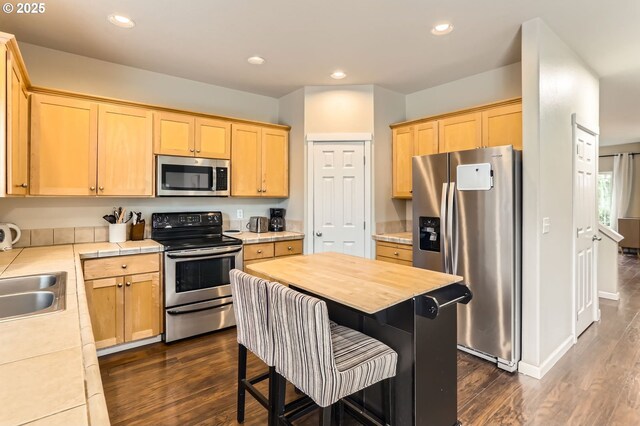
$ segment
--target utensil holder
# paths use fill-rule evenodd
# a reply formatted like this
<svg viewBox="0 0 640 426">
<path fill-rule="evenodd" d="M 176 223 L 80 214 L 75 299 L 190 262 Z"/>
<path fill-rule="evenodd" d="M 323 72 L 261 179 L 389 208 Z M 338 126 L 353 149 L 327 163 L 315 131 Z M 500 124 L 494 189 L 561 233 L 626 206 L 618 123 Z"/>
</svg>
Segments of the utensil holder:
<svg viewBox="0 0 640 426">
<path fill-rule="evenodd" d="M 130 233 L 130 240 L 135 241 L 139 241 L 144 239 L 145 224 L 145 220 L 141 220 L 141 221 L 131 226 Z"/>
<path fill-rule="evenodd" d="M 118 243 L 126 241 L 126 223 L 118 223 L 116 224 L 109 224 L 109 243 Z"/>
</svg>

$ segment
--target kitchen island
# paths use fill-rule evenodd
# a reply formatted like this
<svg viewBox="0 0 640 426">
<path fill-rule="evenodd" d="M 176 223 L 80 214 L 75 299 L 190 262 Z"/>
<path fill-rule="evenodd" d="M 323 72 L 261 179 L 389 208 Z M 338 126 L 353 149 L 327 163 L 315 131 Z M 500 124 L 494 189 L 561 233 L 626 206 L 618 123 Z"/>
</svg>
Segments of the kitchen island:
<svg viewBox="0 0 640 426">
<path fill-rule="evenodd" d="M 466 303 L 472 298 L 467 288 L 460 284 L 462 277 L 416 268 L 336 253 L 322 253 L 292 257 L 249 265 L 246 270 L 252 274 L 290 286 L 300 291 L 319 297 L 327 302 L 330 317 L 333 321 L 358 330 L 385 343 L 398 353 L 398 363 L 395 384 L 395 425 L 453 425 L 457 423 L 456 364 L 456 302 Z M 379 416 L 381 412 L 381 386 L 371 386 L 353 397 L 355 405 Z"/>
</svg>

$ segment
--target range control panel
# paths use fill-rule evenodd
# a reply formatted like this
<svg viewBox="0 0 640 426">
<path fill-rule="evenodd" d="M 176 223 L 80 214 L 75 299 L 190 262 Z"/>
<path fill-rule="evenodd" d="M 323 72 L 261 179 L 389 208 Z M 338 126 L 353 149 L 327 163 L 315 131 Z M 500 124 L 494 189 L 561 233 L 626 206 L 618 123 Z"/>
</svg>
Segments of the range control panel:
<svg viewBox="0 0 640 426">
<path fill-rule="evenodd" d="M 222 226 L 222 216 L 221 212 L 208 212 L 206 213 L 154 213 L 152 216 L 152 225 L 153 229 L 171 228 L 192 227 L 197 226 Z"/>
<path fill-rule="evenodd" d="M 440 252 L 440 241 L 441 237 L 440 228 L 440 217 L 419 217 L 419 237 L 420 249 L 427 251 Z"/>
</svg>

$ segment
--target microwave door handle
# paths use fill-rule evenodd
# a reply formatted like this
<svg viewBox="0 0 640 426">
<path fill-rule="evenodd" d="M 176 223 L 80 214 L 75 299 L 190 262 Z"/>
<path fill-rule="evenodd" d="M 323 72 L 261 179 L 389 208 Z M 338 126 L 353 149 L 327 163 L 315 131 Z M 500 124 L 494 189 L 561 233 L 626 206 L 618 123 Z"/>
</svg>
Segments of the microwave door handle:
<svg viewBox="0 0 640 426">
<path fill-rule="evenodd" d="M 242 247 L 228 247 L 230 248 L 204 250 L 200 251 L 189 252 L 173 253 L 167 253 L 167 257 L 171 259 L 185 259 L 198 258 L 211 257 L 211 258 L 224 256 L 225 254 L 236 253 L 242 250 Z"/>
</svg>

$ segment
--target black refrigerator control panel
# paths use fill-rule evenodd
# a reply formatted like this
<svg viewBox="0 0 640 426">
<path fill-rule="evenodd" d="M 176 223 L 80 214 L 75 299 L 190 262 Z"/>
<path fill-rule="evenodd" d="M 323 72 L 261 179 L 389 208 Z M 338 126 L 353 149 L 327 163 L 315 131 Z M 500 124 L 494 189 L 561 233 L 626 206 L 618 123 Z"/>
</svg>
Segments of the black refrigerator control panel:
<svg viewBox="0 0 640 426">
<path fill-rule="evenodd" d="M 419 231 L 420 249 L 423 250 L 436 252 L 440 252 L 440 217 L 419 217 Z"/>
</svg>

